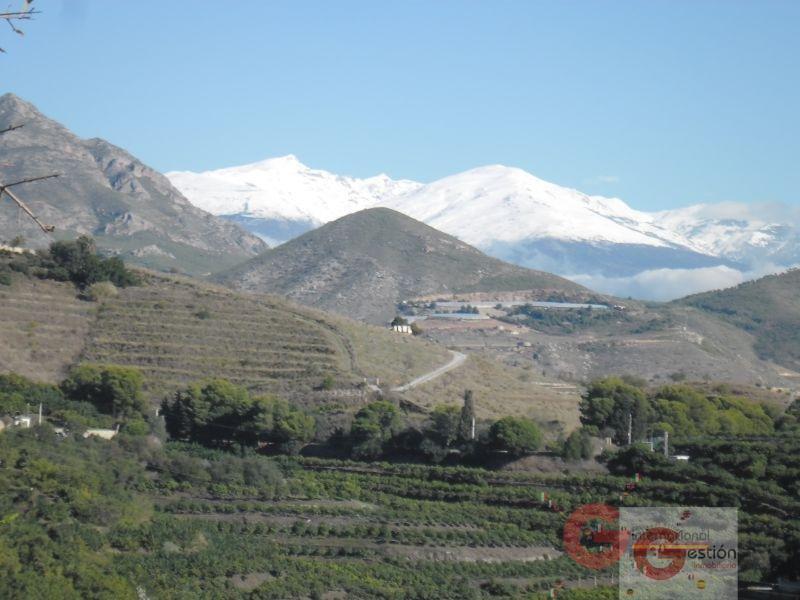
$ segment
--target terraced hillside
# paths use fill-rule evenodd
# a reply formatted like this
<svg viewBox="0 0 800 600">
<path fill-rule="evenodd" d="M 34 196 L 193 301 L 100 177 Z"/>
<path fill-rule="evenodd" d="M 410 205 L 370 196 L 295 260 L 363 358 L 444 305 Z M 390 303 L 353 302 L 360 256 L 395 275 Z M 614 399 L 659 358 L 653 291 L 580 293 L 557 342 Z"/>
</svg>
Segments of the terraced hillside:
<svg viewBox="0 0 800 600">
<path fill-rule="evenodd" d="M 185 585 L 190 577 L 183 556 L 216 550 L 220 555 L 207 570 L 201 588 L 210 597 L 247 597 L 248 592 L 259 598 L 480 598 L 497 595 L 479 593 L 490 582 L 503 581 L 510 593 L 500 597 L 544 598 L 556 581 L 568 582 L 570 589 L 608 583 L 608 574 L 587 571 L 562 553 L 558 531 L 565 518 L 538 500 L 543 490 L 563 505 L 588 488 L 576 479 L 516 476 L 485 471 L 367 464 L 300 459 L 291 495 L 260 489 L 260 495 L 230 493 L 222 499 L 195 484 L 182 495 L 166 495 L 156 499 L 157 516 L 170 527 L 149 527 L 147 539 L 156 552 L 124 553 L 118 557 L 123 568 L 141 567 L 156 576 L 143 587 L 154 595 L 177 584 Z M 597 484 L 594 494 L 625 485 L 610 478 Z M 158 548 L 167 541 L 175 552 L 166 564 Z M 194 539 L 204 539 L 203 547 L 191 546 Z"/>
<path fill-rule="evenodd" d="M 303 307 L 276 296 L 243 294 L 188 278 L 145 272 L 143 285 L 118 290 L 116 295 L 94 302 L 79 299 L 73 286 L 14 274 L 12 286 L 0 286 L 4 310 L 0 316 L 0 372 L 17 372 L 45 382 L 60 382 L 71 365 L 80 362 L 135 366 L 144 372 L 147 396 L 155 403 L 179 387 L 210 377 L 226 378 L 256 393 L 275 393 L 309 407 L 324 404 L 339 411 L 361 404 L 378 383 L 384 389 L 400 386 L 451 361 L 451 355 L 443 345 Z M 486 357 L 471 357 L 466 363 L 440 377 L 405 392 L 401 397 L 427 409 L 438 404 L 459 404 L 466 388 L 475 390 L 480 417 L 493 418 L 509 414 L 530 416 L 542 422 L 557 421 L 556 430 L 571 429 L 577 422 L 578 389 L 557 390 L 539 381 L 534 372 L 513 368 Z"/>
<path fill-rule="evenodd" d="M 71 284 L 31 279 L 20 274 L 13 274 L 10 285 L 0 285 L 0 372 L 15 372 L 41 381 L 55 382 L 64 377 L 67 366 L 76 361 L 81 351 L 95 313 L 95 305 L 78 299 Z"/>
<path fill-rule="evenodd" d="M 276 391 L 292 384 L 305 387 L 320 383 L 328 375 L 349 383 L 353 375 L 352 361 L 343 340 L 321 322 L 290 309 L 287 305 L 261 298 L 238 297 L 211 289 L 201 289 L 190 283 L 153 277 L 147 286 L 130 288 L 102 306 L 92 327 L 87 346 L 81 357 L 84 361 L 138 366 L 142 370 L 152 390 L 163 390 L 210 376 L 220 376 L 257 391 Z"/>
<path fill-rule="evenodd" d="M 433 344 L 405 340 L 383 329 L 373 328 L 368 332 L 360 332 L 361 325 L 329 319 L 327 315 L 299 307 L 277 297 L 243 295 L 190 280 L 150 274 L 145 285 L 121 290 L 118 296 L 106 301 L 99 309 L 81 358 L 85 362 L 109 363 L 136 366 L 144 372 L 150 394 L 157 396 L 184 384 L 208 377 L 224 377 L 255 392 L 311 394 L 325 382 L 328 395 L 349 390 L 358 397 L 357 387 L 367 377 L 376 377 L 372 357 L 379 347 L 387 347 L 393 358 L 378 372 L 390 380 L 399 381 L 426 371 L 428 363 L 446 360 L 447 351 Z"/>
</svg>

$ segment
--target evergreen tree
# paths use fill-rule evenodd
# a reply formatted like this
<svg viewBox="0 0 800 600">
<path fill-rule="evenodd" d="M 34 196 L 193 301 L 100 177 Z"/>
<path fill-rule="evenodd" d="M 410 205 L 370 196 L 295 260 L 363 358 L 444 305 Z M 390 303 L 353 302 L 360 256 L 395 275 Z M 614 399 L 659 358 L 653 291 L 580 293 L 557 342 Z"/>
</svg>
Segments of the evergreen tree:
<svg viewBox="0 0 800 600">
<path fill-rule="evenodd" d="M 473 439 L 473 425 L 475 421 L 475 404 L 472 390 L 465 390 L 464 395 L 464 401 L 460 416 L 459 429 L 459 438 L 463 441 L 469 441 Z"/>
</svg>

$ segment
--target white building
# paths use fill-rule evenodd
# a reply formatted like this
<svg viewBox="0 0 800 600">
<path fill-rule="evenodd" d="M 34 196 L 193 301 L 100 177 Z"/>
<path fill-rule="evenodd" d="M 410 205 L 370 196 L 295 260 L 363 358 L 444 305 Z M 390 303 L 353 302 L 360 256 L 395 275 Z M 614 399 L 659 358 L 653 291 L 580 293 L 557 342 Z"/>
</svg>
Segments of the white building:
<svg viewBox="0 0 800 600">
<path fill-rule="evenodd" d="M 33 425 L 35 421 L 35 417 L 32 415 L 18 415 L 13 418 L 13 425 L 17 427 L 29 428 Z"/>
<path fill-rule="evenodd" d="M 119 424 L 113 429 L 91 428 L 86 430 L 83 434 L 83 438 L 94 437 L 98 437 L 105 440 L 109 440 L 116 436 L 119 430 Z"/>
</svg>

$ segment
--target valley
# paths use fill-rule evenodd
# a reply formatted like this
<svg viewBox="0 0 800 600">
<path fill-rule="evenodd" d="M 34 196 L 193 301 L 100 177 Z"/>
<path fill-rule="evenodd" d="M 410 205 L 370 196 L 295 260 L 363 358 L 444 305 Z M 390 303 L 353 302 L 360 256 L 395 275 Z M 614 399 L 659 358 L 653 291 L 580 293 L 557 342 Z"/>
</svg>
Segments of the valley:
<svg viewBox="0 0 800 600">
<path fill-rule="evenodd" d="M 32 210 L 0 206 L 0 595 L 4 598 L 201 598 L 331 600 L 348 598 L 585 600 L 618 598 L 624 557 L 595 569 L 611 538 L 605 518 L 573 523 L 587 506 L 600 507 L 617 522 L 624 509 L 682 510 L 681 523 L 699 507 L 736 509 L 736 570 L 739 585 L 781 590 L 799 577 L 800 551 L 800 270 L 783 270 L 797 258 L 795 225 L 765 212 L 737 221 L 716 204 L 656 213 L 636 211 L 617 198 L 594 196 L 546 182 L 521 169 L 494 164 L 424 183 L 381 176 L 360 179 L 308 168 L 292 155 L 228 169 L 160 174 L 109 141 L 79 137 L 19 97 L 0 96 L 0 201 L 9 185 L 23 185 Z M 643 273 L 678 297 L 675 271 L 704 279 L 699 293 L 664 302 L 604 293 L 576 282 L 638 277 Z M 714 291 L 714 273 L 741 281 L 757 261 L 772 261 L 778 273 Z M 57 169 L 59 179 L 18 181 Z M 680 579 L 693 592 L 699 581 Z"/>
</svg>

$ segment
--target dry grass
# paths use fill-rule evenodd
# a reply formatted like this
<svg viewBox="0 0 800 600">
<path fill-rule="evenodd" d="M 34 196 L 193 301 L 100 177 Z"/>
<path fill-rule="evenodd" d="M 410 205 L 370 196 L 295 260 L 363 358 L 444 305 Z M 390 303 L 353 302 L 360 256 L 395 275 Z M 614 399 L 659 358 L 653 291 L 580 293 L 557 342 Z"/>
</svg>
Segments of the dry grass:
<svg viewBox="0 0 800 600">
<path fill-rule="evenodd" d="M 119 295 L 106 301 L 98 311 L 82 361 L 120 364 L 138 367 L 145 375 L 149 392 L 153 395 L 161 395 L 187 383 L 210 377 L 223 377 L 257 392 L 281 392 L 290 389 L 311 389 L 329 375 L 347 385 L 353 381 L 352 363 L 347 350 L 331 329 L 305 313 L 278 299 L 245 296 L 182 279 L 151 275 L 146 285 L 120 290 Z"/>
<path fill-rule="evenodd" d="M 380 379 L 382 385 L 397 386 L 407 382 L 448 362 L 452 357 L 444 346 L 414 337 L 396 333 L 386 328 L 362 324 L 339 317 L 330 317 L 337 327 L 350 341 L 359 371 Z"/>
<path fill-rule="evenodd" d="M 78 299 L 71 284 L 32 279 L 16 274 L 11 286 L 0 286 L 0 372 L 15 372 L 43 382 L 56 382 L 63 378 L 69 365 L 75 362 L 84 345 L 94 313 L 95 305 Z"/>
<path fill-rule="evenodd" d="M 445 374 L 439 378 L 408 391 L 403 396 L 424 407 L 429 408 L 439 404 L 461 405 L 464 389 L 473 389 L 477 412 L 480 418 L 494 419 L 507 415 L 525 416 L 547 425 L 547 429 L 554 433 L 561 431 L 569 432 L 578 425 L 578 410 L 579 394 L 577 388 L 564 388 L 552 387 L 549 382 L 537 377 L 533 370 L 507 366 L 490 357 L 473 353 L 462 367 Z"/>
</svg>

